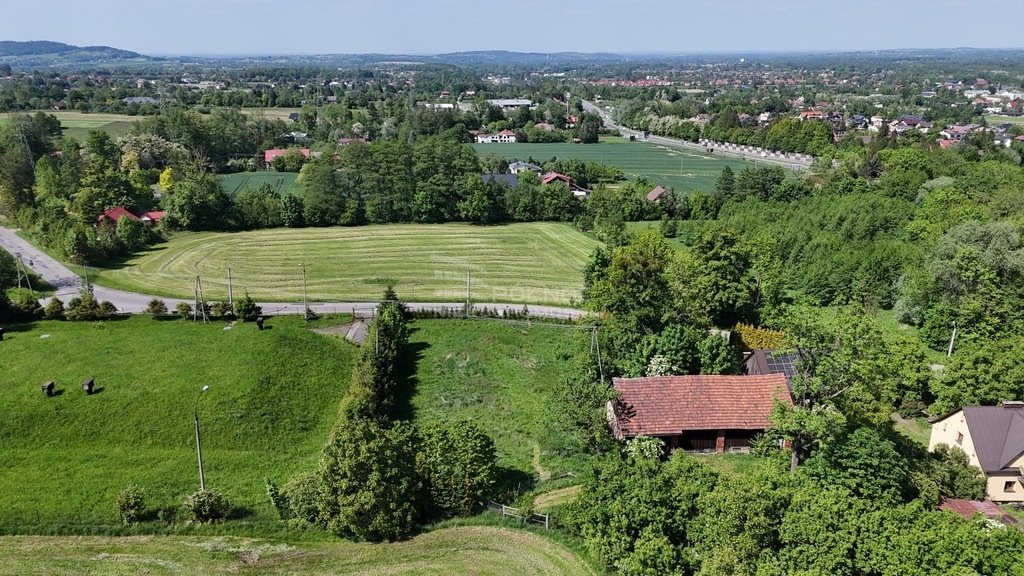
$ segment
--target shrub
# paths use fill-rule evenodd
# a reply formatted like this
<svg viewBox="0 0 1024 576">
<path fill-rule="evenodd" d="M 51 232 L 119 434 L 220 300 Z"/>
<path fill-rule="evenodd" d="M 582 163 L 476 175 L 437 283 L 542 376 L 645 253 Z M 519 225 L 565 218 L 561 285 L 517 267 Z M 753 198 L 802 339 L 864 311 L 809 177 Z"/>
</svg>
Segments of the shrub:
<svg viewBox="0 0 1024 576">
<path fill-rule="evenodd" d="M 26 290 L 15 290 L 11 298 L 14 315 L 19 318 L 26 320 L 33 320 L 43 317 L 44 311 L 38 300 L 33 292 Z"/>
<path fill-rule="evenodd" d="M 262 313 L 261 307 L 256 304 L 255 300 L 250 297 L 246 291 L 246 295 L 235 303 L 235 316 L 246 322 L 251 322 L 256 320 Z"/>
<path fill-rule="evenodd" d="M 287 496 L 281 492 L 277 485 L 269 478 L 265 478 L 265 484 L 268 496 L 278 513 L 280 519 L 285 520 L 289 519 L 290 509 Z"/>
<path fill-rule="evenodd" d="M 168 311 L 166 304 L 162 299 L 154 298 L 149 302 L 145 311 L 148 314 L 155 316 L 167 315 Z"/>
<path fill-rule="evenodd" d="M 179 507 L 175 505 L 167 505 L 158 509 L 157 514 L 157 518 L 159 521 L 169 525 L 174 523 L 176 521 Z"/>
<path fill-rule="evenodd" d="M 48 320 L 63 320 L 65 314 L 63 302 L 58 297 L 53 297 L 48 303 L 43 312 L 44 318 Z"/>
<path fill-rule="evenodd" d="M 320 508 L 323 497 L 317 475 L 314 471 L 293 477 L 283 488 L 283 495 L 288 507 L 288 516 L 293 522 L 297 521 L 315 525 L 319 524 Z"/>
<path fill-rule="evenodd" d="M 116 306 L 112 302 L 104 301 L 100 303 L 99 309 L 100 313 L 97 319 L 102 319 L 112 317 L 118 313 Z"/>
<path fill-rule="evenodd" d="M 99 320 L 107 318 L 116 312 L 116 308 L 110 302 L 98 303 L 95 298 L 91 293 L 86 292 L 82 296 L 71 299 L 67 305 L 65 315 L 68 320 L 76 321 L 89 320 Z"/>
<path fill-rule="evenodd" d="M 193 521 L 201 523 L 207 523 L 222 520 L 227 517 L 230 510 L 230 506 L 228 501 L 225 496 L 216 491 L 210 490 L 199 490 L 186 498 L 184 502 L 184 507 Z"/>
<path fill-rule="evenodd" d="M 192 307 L 189 303 L 185 302 L 179 302 L 176 306 L 176 313 L 180 316 L 184 318 L 191 316 L 193 311 Z"/>
<path fill-rule="evenodd" d="M 225 302 L 216 302 L 211 305 L 211 311 L 213 316 L 219 318 L 229 318 L 233 315 L 233 311 L 229 303 Z"/>
<path fill-rule="evenodd" d="M 764 350 L 776 350 L 781 349 L 790 344 L 786 333 L 782 331 L 763 328 L 744 323 L 737 323 L 733 329 L 733 333 L 738 337 L 740 348 L 745 351 Z"/>
<path fill-rule="evenodd" d="M 418 457 L 421 472 L 426 481 L 432 505 L 440 516 L 468 516 L 479 512 L 492 494 L 497 481 L 497 458 L 494 441 L 473 423 L 461 423 L 448 427 L 434 425 L 424 430 Z"/>
<path fill-rule="evenodd" d="M 140 487 L 134 484 L 130 484 L 119 493 L 116 501 L 118 510 L 122 523 L 126 525 L 134 524 L 140 520 L 145 512 L 144 493 Z"/>
</svg>

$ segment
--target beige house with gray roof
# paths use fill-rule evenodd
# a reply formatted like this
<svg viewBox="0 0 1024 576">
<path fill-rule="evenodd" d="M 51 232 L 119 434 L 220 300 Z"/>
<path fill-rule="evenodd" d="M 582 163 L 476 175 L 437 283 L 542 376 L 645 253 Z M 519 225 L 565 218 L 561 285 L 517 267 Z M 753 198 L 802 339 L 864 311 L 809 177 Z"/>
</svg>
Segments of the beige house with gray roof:
<svg viewBox="0 0 1024 576">
<path fill-rule="evenodd" d="M 932 423 L 929 450 L 933 450 L 940 444 L 960 447 L 966 454 L 971 464 L 982 470 L 987 480 L 986 492 L 989 499 L 998 502 L 1024 502 L 1024 402 L 1005 402 L 1000 406 L 975 406 L 962 408 Z"/>
</svg>

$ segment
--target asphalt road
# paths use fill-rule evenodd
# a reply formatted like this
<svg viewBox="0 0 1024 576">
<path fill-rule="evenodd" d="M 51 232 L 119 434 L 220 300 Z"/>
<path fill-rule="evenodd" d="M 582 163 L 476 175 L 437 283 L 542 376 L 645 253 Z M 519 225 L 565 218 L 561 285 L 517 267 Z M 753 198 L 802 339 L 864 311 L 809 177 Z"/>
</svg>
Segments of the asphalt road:
<svg viewBox="0 0 1024 576">
<path fill-rule="evenodd" d="M 623 125 L 616 123 L 611 114 L 602 108 L 591 102 L 584 100 L 582 104 L 586 112 L 598 114 L 602 118 L 605 128 L 619 131 L 622 136 L 628 138 L 633 135 L 637 141 L 689 149 L 705 152 L 708 146 L 701 144 L 654 135 L 650 135 L 645 140 L 643 131 L 633 130 Z M 724 156 L 747 159 L 753 161 L 778 165 L 795 170 L 805 169 L 811 166 L 813 162 L 798 158 L 779 158 L 763 157 L 753 153 L 747 153 L 725 149 L 720 145 L 715 148 L 714 155 Z"/>
<path fill-rule="evenodd" d="M 18 257 L 40 277 L 55 288 L 55 295 L 65 302 L 80 294 L 84 282 L 71 270 L 17 235 L 14 230 L 0 227 L 0 247 Z M 194 301 L 169 298 L 111 289 L 92 284 L 93 294 L 100 301 L 111 301 L 119 311 L 129 313 L 142 313 L 153 298 L 161 298 L 171 310 L 182 300 L 190 303 Z M 376 306 L 376 302 L 310 302 L 309 307 L 318 314 L 347 312 L 363 316 L 371 315 Z M 577 319 L 584 315 L 583 311 L 571 308 L 528 304 L 530 314 L 534 316 L 559 319 Z M 269 302 L 258 302 L 266 315 L 303 314 L 303 303 Z M 464 303 L 456 302 L 411 303 L 406 306 L 414 310 L 433 310 L 461 308 Z M 524 304 L 492 303 L 473 303 L 477 307 L 496 309 L 521 310 Z"/>
</svg>

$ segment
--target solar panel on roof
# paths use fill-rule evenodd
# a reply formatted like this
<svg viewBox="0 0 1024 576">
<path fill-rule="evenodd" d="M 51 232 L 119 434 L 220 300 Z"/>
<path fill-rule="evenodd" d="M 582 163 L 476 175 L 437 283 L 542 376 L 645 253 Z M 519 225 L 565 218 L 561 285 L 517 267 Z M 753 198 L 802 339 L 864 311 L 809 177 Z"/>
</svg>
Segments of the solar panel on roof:
<svg viewBox="0 0 1024 576">
<path fill-rule="evenodd" d="M 792 353 L 773 354 L 769 352 L 765 354 L 765 358 L 769 373 L 780 373 L 785 374 L 787 381 L 791 381 L 794 376 L 798 373 L 797 364 L 799 361 L 799 355 Z"/>
</svg>

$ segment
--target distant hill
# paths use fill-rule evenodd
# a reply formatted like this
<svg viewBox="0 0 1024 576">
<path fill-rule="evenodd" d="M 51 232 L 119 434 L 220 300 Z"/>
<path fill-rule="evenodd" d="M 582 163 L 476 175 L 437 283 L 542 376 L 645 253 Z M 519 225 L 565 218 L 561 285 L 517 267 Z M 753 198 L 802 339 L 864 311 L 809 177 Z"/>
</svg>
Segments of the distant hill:
<svg viewBox="0 0 1024 576">
<path fill-rule="evenodd" d="M 148 61 L 153 59 L 135 52 L 106 46 L 78 46 L 52 41 L 0 41 L 0 63 L 8 64 L 15 68 L 34 68 L 93 65 L 131 61 Z"/>
</svg>

